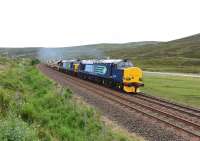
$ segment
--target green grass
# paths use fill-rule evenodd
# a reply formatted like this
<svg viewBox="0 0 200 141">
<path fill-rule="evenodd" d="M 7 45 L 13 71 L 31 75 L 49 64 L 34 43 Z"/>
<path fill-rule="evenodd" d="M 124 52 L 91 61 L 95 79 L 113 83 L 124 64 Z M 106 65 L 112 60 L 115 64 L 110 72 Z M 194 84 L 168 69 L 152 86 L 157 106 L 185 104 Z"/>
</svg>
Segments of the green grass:
<svg viewBox="0 0 200 141">
<path fill-rule="evenodd" d="M 140 67 L 144 70 L 153 71 L 169 72 L 173 72 L 190 73 L 200 73 L 200 59 L 198 60 L 186 58 L 178 57 L 165 57 L 157 58 L 159 57 L 155 57 L 153 58 L 132 58 L 133 62 L 135 62 L 136 65 Z"/>
<path fill-rule="evenodd" d="M 0 64 L 4 66 L 6 61 L 6 69 L 0 72 L 0 140 L 5 141 L 9 140 L 12 141 L 27 141 L 40 140 L 45 141 L 52 140 L 59 141 L 57 140 L 74 141 L 126 141 L 130 140 L 134 141 L 139 139 L 127 137 L 126 134 L 115 132 L 105 125 L 100 119 L 100 114 L 90 107 L 77 102 L 73 97 L 72 93 L 69 89 L 65 89 L 59 86 L 59 85 L 48 79 L 39 72 L 34 65 L 38 61 L 24 60 L 23 59 L 13 60 L 4 58 L 0 58 Z"/>
<path fill-rule="evenodd" d="M 142 87 L 142 91 L 146 92 L 146 93 L 151 95 L 156 96 L 163 98 L 179 103 L 196 107 L 200 108 L 200 78 L 183 77 L 177 76 L 167 76 L 151 74 L 145 74 L 144 77 L 144 81 L 145 85 L 143 89 Z"/>
</svg>

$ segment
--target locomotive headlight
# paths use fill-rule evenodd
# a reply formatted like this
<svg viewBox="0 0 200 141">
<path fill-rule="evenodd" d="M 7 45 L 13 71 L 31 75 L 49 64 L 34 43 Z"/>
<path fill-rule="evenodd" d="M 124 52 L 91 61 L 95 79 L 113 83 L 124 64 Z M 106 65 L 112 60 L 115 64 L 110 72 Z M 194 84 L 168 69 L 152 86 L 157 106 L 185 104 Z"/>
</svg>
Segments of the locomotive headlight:
<svg viewBox="0 0 200 141">
<path fill-rule="evenodd" d="M 131 78 L 133 77 L 124 77 L 123 79 L 128 81 L 129 80 L 133 79 Z"/>
</svg>

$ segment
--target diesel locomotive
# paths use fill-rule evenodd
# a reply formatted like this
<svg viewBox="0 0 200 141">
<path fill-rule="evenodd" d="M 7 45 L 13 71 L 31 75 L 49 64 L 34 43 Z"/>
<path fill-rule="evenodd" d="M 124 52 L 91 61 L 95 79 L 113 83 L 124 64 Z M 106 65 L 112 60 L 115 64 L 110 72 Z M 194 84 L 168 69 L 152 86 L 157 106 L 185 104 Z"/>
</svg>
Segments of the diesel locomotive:
<svg viewBox="0 0 200 141">
<path fill-rule="evenodd" d="M 124 59 L 101 59 L 97 60 L 95 59 L 93 60 L 61 60 L 53 63 L 49 63 L 49 66 L 67 74 L 74 76 L 100 84 L 105 85 L 109 87 L 120 89 L 128 93 L 135 93 L 139 92 L 139 87 L 144 86 L 142 79 L 143 74 L 141 69 L 137 67 L 134 66 L 130 60 Z"/>
</svg>

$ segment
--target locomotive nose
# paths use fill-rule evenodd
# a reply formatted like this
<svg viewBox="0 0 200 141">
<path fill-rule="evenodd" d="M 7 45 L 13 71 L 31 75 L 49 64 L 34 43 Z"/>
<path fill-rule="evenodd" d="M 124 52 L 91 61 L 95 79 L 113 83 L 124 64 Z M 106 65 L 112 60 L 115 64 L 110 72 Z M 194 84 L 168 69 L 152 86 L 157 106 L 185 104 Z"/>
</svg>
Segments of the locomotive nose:
<svg viewBox="0 0 200 141">
<path fill-rule="evenodd" d="M 123 81 L 126 82 L 140 82 L 142 79 L 143 74 L 141 69 L 137 67 L 132 67 L 128 68 L 125 68 L 124 71 Z"/>
<path fill-rule="evenodd" d="M 141 69 L 137 67 L 132 67 L 128 68 L 125 68 L 124 71 L 123 78 L 124 90 L 127 92 L 134 92 L 134 93 L 139 91 L 138 87 L 139 87 L 143 86 L 142 79 L 143 74 Z"/>
</svg>

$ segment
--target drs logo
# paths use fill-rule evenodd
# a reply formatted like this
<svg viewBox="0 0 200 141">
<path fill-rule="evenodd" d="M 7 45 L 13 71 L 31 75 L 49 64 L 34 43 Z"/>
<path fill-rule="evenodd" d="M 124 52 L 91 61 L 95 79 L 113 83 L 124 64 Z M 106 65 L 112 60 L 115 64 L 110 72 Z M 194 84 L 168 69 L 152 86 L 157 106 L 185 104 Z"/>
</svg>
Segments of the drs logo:
<svg viewBox="0 0 200 141">
<path fill-rule="evenodd" d="M 107 71 L 107 70 L 106 66 L 96 66 L 95 71 L 96 74 L 105 75 Z"/>
</svg>

